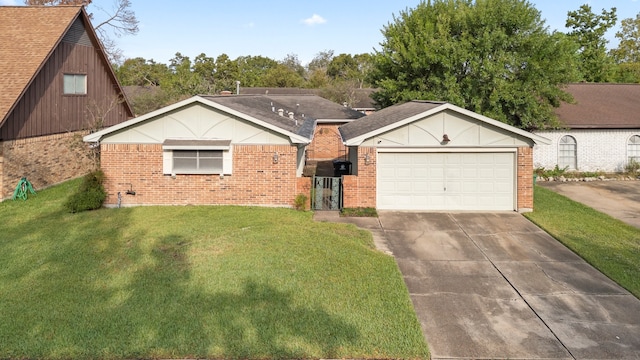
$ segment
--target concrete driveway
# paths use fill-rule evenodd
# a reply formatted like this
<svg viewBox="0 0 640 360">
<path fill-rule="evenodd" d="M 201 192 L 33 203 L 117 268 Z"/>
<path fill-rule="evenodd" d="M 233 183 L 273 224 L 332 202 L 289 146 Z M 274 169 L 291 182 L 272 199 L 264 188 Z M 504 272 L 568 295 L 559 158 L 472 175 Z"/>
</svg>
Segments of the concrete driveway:
<svg viewBox="0 0 640 360">
<path fill-rule="evenodd" d="M 575 201 L 580 202 L 594 209 L 609 215 L 635 227 L 640 228 L 640 181 L 593 181 L 591 182 L 539 182 L 536 184 L 550 189 Z"/>
<path fill-rule="evenodd" d="M 403 275 L 434 359 L 470 358 L 478 359 L 640 359 L 640 301 L 596 270 L 518 213 L 428 213 L 380 212 L 379 218 L 388 247 L 393 253 Z"/>
</svg>

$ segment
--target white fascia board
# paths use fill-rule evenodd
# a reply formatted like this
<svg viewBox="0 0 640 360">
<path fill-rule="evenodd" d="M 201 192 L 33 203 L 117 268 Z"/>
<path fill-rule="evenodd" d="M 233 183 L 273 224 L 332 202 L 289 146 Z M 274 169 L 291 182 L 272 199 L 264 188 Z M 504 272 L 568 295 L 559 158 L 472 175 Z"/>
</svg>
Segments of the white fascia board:
<svg viewBox="0 0 640 360">
<path fill-rule="evenodd" d="M 141 116 L 110 127 L 83 137 L 83 142 L 98 142 L 106 135 L 132 126 L 149 119 L 172 111 L 196 102 L 222 111 L 246 120 L 260 126 L 289 137 L 292 143 L 299 144 L 307 144 L 311 141 L 306 138 L 278 127 L 252 117 L 240 112 L 219 104 L 215 102 L 207 100 L 199 96 L 195 96 Z"/>
<path fill-rule="evenodd" d="M 353 138 L 343 143 L 347 146 L 359 146 L 367 139 L 378 135 L 398 128 L 422 118 L 426 117 L 439 112 L 443 110 L 444 104 L 437 107 L 397 122 L 388 125 L 383 127 L 364 134 Z"/>
<path fill-rule="evenodd" d="M 351 139 L 343 143 L 347 146 L 358 146 L 367 139 L 403 126 L 422 118 L 447 110 L 451 110 L 499 128 L 530 139 L 536 143 L 539 143 L 547 145 L 551 144 L 551 140 L 546 138 L 529 132 L 479 114 L 454 105 L 449 103 L 444 103 L 442 105 L 389 125 Z"/>
<path fill-rule="evenodd" d="M 145 121 L 149 119 L 163 114 L 185 106 L 198 101 L 198 97 L 196 96 L 176 103 L 151 112 L 129 120 L 112 126 L 97 132 L 89 134 L 83 137 L 83 142 L 99 142 L 102 138 L 104 136 L 109 134 L 132 126 Z"/>
<path fill-rule="evenodd" d="M 351 122 L 357 120 L 355 119 L 316 119 L 316 123 L 342 123 L 342 124 Z"/>
<path fill-rule="evenodd" d="M 487 123 L 494 126 L 533 140 L 536 143 L 541 143 L 547 145 L 551 144 L 551 140 L 546 138 L 521 129 L 515 127 L 502 122 L 482 115 L 457 106 L 447 103 L 444 104 L 446 108 Z"/>
</svg>

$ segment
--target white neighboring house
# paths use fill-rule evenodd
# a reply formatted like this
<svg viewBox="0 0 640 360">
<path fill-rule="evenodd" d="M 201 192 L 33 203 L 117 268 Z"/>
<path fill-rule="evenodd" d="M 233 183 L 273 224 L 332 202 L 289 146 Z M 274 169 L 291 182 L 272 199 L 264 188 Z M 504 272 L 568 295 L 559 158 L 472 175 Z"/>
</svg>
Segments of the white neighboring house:
<svg viewBox="0 0 640 360">
<path fill-rule="evenodd" d="M 577 83 L 568 85 L 567 90 L 576 99 L 574 104 L 562 103 L 556 112 L 561 123 L 565 125 L 565 129 L 542 131 L 533 131 L 538 135 L 552 140 L 550 145 L 538 144 L 534 147 L 533 159 L 535 168 L 553 169 L 556 165 L 561 169 L 580 171 L 622 172 L 631 159 L 640 161 L 640 84 Z"/>
</svg>

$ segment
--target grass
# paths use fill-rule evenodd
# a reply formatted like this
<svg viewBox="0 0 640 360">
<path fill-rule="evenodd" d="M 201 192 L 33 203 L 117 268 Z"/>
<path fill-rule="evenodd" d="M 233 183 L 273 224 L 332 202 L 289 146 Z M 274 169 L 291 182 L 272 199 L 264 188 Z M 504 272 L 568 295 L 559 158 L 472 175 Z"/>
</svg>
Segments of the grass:
<svg viewBox="0 0 640 360">
<path fill-rule="evenodd" d="M 25 201 L 4 201 L 0 206 L 0 358 L 89 359 L 176 358 L 428 358 L 428 351 L 405 286 L 393 258 L 374 250 L 370 234 L 351 225 L 313 222 L 310 213 L 288 209 L 200 206 L 105 209 L 77 214 L 66 213 L 62 206 L 66 196 L 78 186 L 77 180 L 42 191 Z"/>
<path fill-rule="evenodd" d="M 535 211 L 524 215 L 602 272 L 635 295 L 640 299 L 640 230 L 611 217 L 540 186 L 536 186 L 534 196 Z"/>
<path fill-rule="evenodd" d="M 343 208 L 340 213 L 340 216 L 349 217 L 376 217 L 378 216 L 377 212 L 375 208 L 367 207 L 365 208 L 359 207 L 357 208 Z"/>
</svg>

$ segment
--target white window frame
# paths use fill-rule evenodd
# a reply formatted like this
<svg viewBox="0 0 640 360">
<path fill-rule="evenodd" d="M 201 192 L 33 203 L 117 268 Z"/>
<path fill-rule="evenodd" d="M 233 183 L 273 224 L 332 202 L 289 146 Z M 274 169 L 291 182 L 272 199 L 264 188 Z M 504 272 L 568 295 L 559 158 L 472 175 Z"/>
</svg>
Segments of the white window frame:
<svg viewBox="0 0 640 360">
<path fill-rule="evenodd" d="M 166 139 L 163 145 L 163 174 L 167 175 L 188 174 L 208 174 L 231 175 L 233 166 L 232 163 L 232 147 L 229 140 L 194 140 Z M 196 165 L 194 168 L 178 168 L 174 165 L 176 158 L 180 160 L 179 153 L 184 151 L 196 152 L 194 158 Z M 215 159 L 211 157 L 202 156 L 208 154 L 204 151 L 214 151 L 219 152 L 220 156 L 219 158 L 222 162 L 221 167 L 210 169 L 200 166 L 203 159 Z"/>
<path fill-rule="evenodd" d="M 640 135 L 633 135 L 628 139 L 627 144 L 627 156 L 628 162 L 631 162 L 631 160 L 635 160 L 635 161 L 640 163 Z"/>
<path fill-rule="evenodd" d="M 64 95 L 87 95 L 87 74 L 63 74 L 63 91 Z"/>
<path fill-rule="evenodd" d="M 561 169 L 567 168 L 569 170 L 577 170 L 577 141 L 574 136 L 569 135 L 565 135 L 560 138 L 558 145 L 558 167 Z"/>
</svg>

